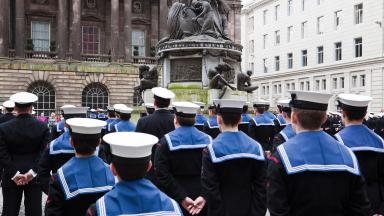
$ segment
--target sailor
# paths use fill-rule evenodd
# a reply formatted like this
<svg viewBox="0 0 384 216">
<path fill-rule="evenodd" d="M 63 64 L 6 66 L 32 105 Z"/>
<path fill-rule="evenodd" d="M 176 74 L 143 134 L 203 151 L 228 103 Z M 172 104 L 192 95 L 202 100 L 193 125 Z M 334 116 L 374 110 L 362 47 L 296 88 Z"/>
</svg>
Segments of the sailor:
<svg viewBox="0 0 384 216">
<path fill-rule="evenodd" d="M 75 156 L 58 169 L 56 174 L 53 175 L 49 186 L 49 191 L 45 209 L 45 215 L 85 215 L 89 206 L 111 189 L 115 184 L 115 179 L 108 165 L 103 162 L 100 158 L 95 155 L 95 151 L 101 140 L 101 132 L 102 128 L 106 123 L 97 119 L 79 118 L 72 118 L 65 121 L 69 128 L 71 139 L 71 143 L 76 151 Z"/>
<path fill-rule="evenodd" d="M 113 129 L 115 124 L 119 123 L 121 121 L 120 117 L 120 113 L 119 110 L 128 107 L 124 104 L 114 104 L 113 107 L 115 113 L 115 117 L 116 116 L 114 120 L 109 123 L 107 127 L 107 133 L 113 132 L 112 131 Z"/>
<path fill-rule="evenodd" d="M 70 135 L 67 124 L 65 124 L 65 132 L 55 139 L 51 141 L 45 150 L 40 159 L 39 164 L 38 177 L 42 190 L 46 194 L 48 194 L 49 182 L 51 178 L 51 173 L 55 174 L 59 168 L 63 165 L 75 155 L 75 150 L 70 142 Z M 85 118 L 87 114 L 88 107 L 63 107 L 62 111 L 65 122 L 71 118 L 80 117 Z"/>
<path fill-rule="evenodd" d="M 0 117 L 0 124 L 8 121 L 14 118 L 15 118 L 15 116 L 13 112 L 14 111 L 15 103 L 12 101 L 8 100 L 3 103 L 4 110 L 5 108 L 6 113 Z"/>
<path fill-rule="evenodd" d="M 272 141 L 274 134 L 275 125 L 272 119 L 265 114 L 266 106 L 268 106 L 268 102 L 264 100 L 255 100 L 253 103 L 254 110 L 255 116 L 250 120 L 249 125 L 249 136 L 258 142 L 262 145 L 264 150 L 268 153 L 267 156 L 269 156 L 269 154 L 272 148 Z"/>
<path fill-rule="evenodd" d="M 373 213 L 383 215 L 384 213 L 384 179 L 381 177 L 384 177 L 384 140 L 364 125 L 362 123 L 367 111 L 368 105 L 372 98 L 368 96 L 349 94 L 339 94 L 337 98 L 339 105 L 338 105 L 342 110 L 342 115 L 343 121 L 346 127 L 339 132 L 335 136 L 340 142 L 350 148 L 355 154 L 358 160 L 361 173 L 364 177 L 367 185 L 366 189 L 371 205 Z"/>
<path fill-rule="evenodd" d="M 107 120 L 107 115 L 105 114 L 105 110 L 101 109 L 98 109 L 97 112 L 97 119 L 104 121 Z"/>
<path fill-rule="evenodd" d="M 136 128 L 136 132 L 140 132 L 150 134 L 156 136 L 159 140 L 166 134 L 174 130 L 175 129 L 174 124 L 174 115 L 170 112 L 168 108 L 170 104 L 171 100 L 176 95 L 171 91 L 165 88 L 160 87 L 156 87 L 151 90 L 154 95 L 154 99 L 155 111 L 153 114 L 143 117 L 139 119 Z M 153 168 L 147 173 L 147 178 L 153 182 L 157 186 L 156 177 Z M 153 162 L 156 150 L 157 145 L 153 145 L 151 159 Z"/>
<path fill-rule="evenodd" d="M 270 106 L 270 102 L 265 100 L 260 100 L 258 101 L 263 101 L 265 104 L 265 111 L 264 113 L 265 115 L 273 120 L 277 118 L 276 117 L 273 113 L 269 111 Z"/>
<path fill-rule="evenodd" d="M 195 125 L 194 125 L 198 130 L 203 131 L 204 125 L 204 124 L 207 120 L 207 119 L 204 115 L 204 113 L 205 103 L 201 102 L 194 101 L 193 103 L 194 103 L 200 107 L 200 109 L 198 109 L 195 120 Z"/>
<path fill-rule="evenodd" d="M 217 115 L 215 107 L 212 103 L 208 107 L 208 113 L 209 117 L 207 121 L 204 123 L 203 132 L 204 132 L 209 135 L 213 138 L 215 138 L 220 134 L 220 130 L 218 125 L 217 122 Z"/>
<path fill-rule="evenodd" d="M 111 128 L 111 132 L 131 132 L 135 131 L 136 127 L 136 125 L 130 121 L 131 117 L 131 112 L 132 114 L 133 109 L 126 106 L 118 109 L 119 117 L 120 121 L 116 124 L 115 124 L 113 128 Z"/>
<path fill-rule="evenodd" d="M 107 124 L 106 125 L 102 130 L 102 135 L 105 135 L 108 131 L 107 132 L 109 124 L 114 121 L 116 117 L 114 108 L 109 106 L 107 108 L 107 113 L 106 120 L 105 120 Z"/>
<path fill-rule="evenodd" d="M 76 106 L 72 105 L 67 104 L 60 107 L 60 113 L 62 118 L 61 119 L 56 125 L 56 126 L 52 128 L 52 139 L 56 139 L 58 137 L 63 133 L 65 132 L 65 121 L 63 117 L 63 109 L 69 107 L 74 107 Z"/>
<path fill-rule="evenodd" d="M 175 116 L 175 130 L 165 135 L 160 141 L 156 152 L 155 161 L 155 170 L 158 181 L 158 185 L 161 190 L 180 204 L 183 208 L 182 210 L 184 215 L 205 215 L 204 211 L 199 214 L 205 205 L 205 201 L 201 193 L 202 189 L 200 180 L 202 160 L 202 151 L 207 145 L 212 143 L 212 138 L 208 135 L 200 131 L 194 126 L 196 115 L 200 107 L 194 103 L 188 102 L 174 102 Z M 189 207 L 196 205 L 193 210 Z"/>
<path fill-rule="evenodd" d="M 133 132 L 115 132 L 107 135 L 103 137 L 104 141 L 111 146 L 112 154 L 112 160 L 111 169 L 113 173 L 117 178 L 118 182 L 113 189 L 102 197 L 93 205 L 87 210 L 87 216 L 131 215 L 163 215 L 182 216 L 181 211 L 177 203 L 162 192 L 152 183 L 148 180 L 144 178 L 146 173 L 152 165 L 151 160 L 151 155 L 152 147 L 159 141 L 156 137 L 148 134 Z"/>
<path fill-rule="evenodd" d="M 218 115 L 217 119 L 222 132 L 218 136 L 203 152 L 202 182 L 204 197 L 207 201 L 208 216 L 238 216 L 265 215 L 266 211 L 266 202 L 265 179 L 266 163 L 263 150 L 260 144 L 242 132 L 238 130 L 238 125 L 241 120 L 241 114 L 245 101 L 225 99 L 214 100 Z"/>
<path fill-rule="evenodd" d="M 370 205 L 366 194 L 364 190 L 364 182 L 360 172 L 357 159 L 352 151 L 321 130 L 321 126 L 325 120 L 328 103 L 332 95 L 322 93 L 298 91 L 290 91 L 292 112 L 291 117 L 292 124 L 295 128 L 297 135 L 281 145 L 277 147 L 276 153 L 271 157 L 268 164 L 267 191 L 267 204 L 271 216 L 284 215 L 309 215 L 313 216 L 336 215 L 370 215 Z"/>
<path fill-rule="evenodd" d="M 287 124 L 284 117 L 282 113 L 283 111 L 282 112 L 283 107 L 281 103 L 284 103 L 288 100 L 281 100 L 277 102 L 277 106 L 279 114 L 277 116 L 274 121 L 275 125 L 275 134 L 279 133 Z"/>
<path fill-rule="evenodd" d="M 275 152 L 276 148 L 281 144 L 287 141 L 296 135 L 296 133 L 291 123 L 291 112 L 290 101 L 289 99 L 287 100 L 282 100 L 278 101 L 280 112 L 280 116 L 284 119 L 285 127 L 278 133 L 274 136 L 272 148 L 272 152 Z"/>
<path fill-rule="evenodd" d="M 142 117 L 152 114 L 155 110 L 154 104 L 152 103 L 144 103 L 143 106 L 144 106 L 146 111 L 145 113 L 141 113 L 140 117 Z"/>
<path fill-rule="evenodd" d="M 248 115 L 249 103 L 250 102 L 246 102 L 246 103 L 243 107 L 242 113 L 241 116 L 241 121 L 239 125 L 239 130 L 247 134 L 248 135 L 249 122 L 251 119 L 252 118 Z"/>
<path fill-rule="evenodd" d="M 11 216 L 15 216 L 19 215 L 20 204 L 24 193 L 25 215 L 31 215 L 38 216 L 42 215 L 42 210 L 41 206 L 42 198 L 42 193 L 40 187 L 37 182 L 36 177 L 38 169 L 38 161 L 46 146 L 49 142 L 50 134 L 47 124 L 41 122 L 31 116 L 32 108 L 32 104 L 38 100 L 37 96 L 31 93 L 25 92 L 20 92 L 11 96 L 9 99 L 15 103 L 15 111 L 17 114 L 15 118 L 0 125 L 0 164 L 3 166 L 4 172 L 2 176 L 2 188 L 3 206 L 2 215 Z"/>
<path fill-rule="evenodd" d="M 97 115 L 98 117 L 97 112 L 96 110 L 92 108 L 91 110 L 90 108 L 89 118 L 93 119 L 97 119 Z"/>
</svg>

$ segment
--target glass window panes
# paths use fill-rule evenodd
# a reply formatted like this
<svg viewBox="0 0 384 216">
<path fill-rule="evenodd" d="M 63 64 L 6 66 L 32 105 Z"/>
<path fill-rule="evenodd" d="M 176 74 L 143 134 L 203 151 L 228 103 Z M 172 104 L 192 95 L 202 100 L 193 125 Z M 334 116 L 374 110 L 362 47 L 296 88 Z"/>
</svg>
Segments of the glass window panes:
<svg viewBox="0 0 384 216">
<path fill-rule="evenodd" d="M 264 73 L 267 73 L 268 71 L 267 60 L 269 59 L 265 58 L 263 60 L 263 69 Z"/>
<path fill-rule="evenodd" d="M 133 56 L 137 56 L 144 57 L 145 55 L 145 32 L 143 31 L 139 31 L 136 30 L 132 31 L 132 54 Z"/>
<path fill-rule="evenodd" d="M 322 79 L 322 90 L 326 90 L 326 79 Z"/>
<path fill-rule="evenodd" d="M 301 24 L 301 38 L 305 38 L 306 36 L 307 22 L 307 21 L 303 22 Z"/>
<path fill-rule="evenodd" d="M 287 42 L 290 42 L 292 38 L 293 32 L 293 26 L 289 26 L 287 29 Z"/>
<path fill-rule="evenodd" d="M 275 8 L 275 21 L 277 21 L 279 17 L 280 11 L 280 5 L 276 5 Z"/>
<path fill-rule="evenodd" d="M 266 47 L 267 39 L 267 36 L 269 35 L 265 34 L 263 36 L 263 49 L 267 48 Z"/>
<path fill-rule="evenodd" d="M 280 31 L 278 30 L 276 31 L 275 32 L 275 45 L 279 45 L 280 43 Z"/>
<path fill-rule="evenodd" d="M 337 61 L 342 60 L 342 44 L 341 42 L 337 42 L 336 44 L 335 42 L 335 60 Z"/>
<path fill-rule="evenodd" d="M 337 82 L 338 78 L 336 77 L 332 79 L 332 88 L 334 89 L 338 89 L 338 83 Z"/>
<path fill-rule="evenodd" d="M 36 95 L 38 97 L 38 101 L 35 103 L 33 105 L 37 115 L 39 115 L 43 112 L 45 116 L 50 116 L 51 112 L 55 112 L 56 107 L 55 98 L 55 91 L 52 85 L 45 81 L 36 81 L 29 86 L 27 91 L 32 93 Z"/>
<path fill-rule="evenodd" d="M 100 48 L 100 32 L 98 27 L 94 26 L 83 26 L 82 29 L 82 53 L 87 54 L 99 54 Z"/>
<path fill-rule="evenodd" d="M 343 89 L 345 84 L 345 78 L 344 77 L 340 77 L 340 88 Z"/>
<path fill-rule="evenodd" d="M 280 69 L 280 57 L 279 56 L 275 56 L 275 71 L 279 71 Z"/>
<path fill-rule="evenodd" d="M 48 22 L 33 21 L 31 24 L 31 38 L 33 42 L 34 47 L 34 51 L 50 51 L 50 23 Z"/>
<path fill-rule="evenodd" d="M 248 24 L 250 32 L 253 32 L 254 30 L 254 16 L 250 17 L 249 16 Z"/>
<path fill-rule="evenodd" d="M 324 18 L 323 16 L 319 17 L 317 19 L 317 34 L 323 34 L 323 24 L 324 26 L 323 22 Z"/>
<path fill-rule="evenodd" d="M 302 66 L 304 67 L 308 65 L 307 56 L 307 50 L 302 50 Z"/>
<path fill-rule="evenodd" d="M 254 53 L 254 40 L 251 40 L 249 43 L 249 45 L 250 53 Z"/>
<path fill-rule="evenodd" d="M 363 5 L 362 3 L 354 6 L 355 14 L 355 24 L 359 24 L 363 22 Z"/>
<path fill-rule="evenodd" d="M 352 77 L 352 87 L 357 87 L 357 76 L 355 75 L 353 76 Z"/>
<path fill-rule="evenodd" d="M 355 38 L 354 42 L 355 44 L 355 57 L 362 57 L 362 38 Z"/>
<path fill-rule="evenodd" d="M 310 89 L 310 81 L 306 81 L 305 86 L 307 91 L 311 90 Z"/>
<path fill-rule="evenodd" d="M 105 86 L 100 83 L 91 83 L 85 87 L 82 93 L 82 106 L 85 107 L 89 107 L 93 109 L 99 109 L 97 108 L 103 109 L 107 109 L 108 103 L 108 92 Z"/>
<path fill-rule="evenodd" d="M 367 76 L 363 75 L 360 75 L 360 87 L 365 87 L 366 85 L 366 81 L 365 77 Z"/>
<path fill-rule="evenodd" d="M 318 64 L 322 64 L 324 61 L 324 51 L 323 46 L 319 46 L 318 48 L 317 46 L 317 62 Z"/>
<path fill-rule="evenodd" d="M 338 11 L 336 11 L 335 14 L 335 29 L 337 30 L 341 24 L 341 19 L 342 11 L 340 10 Z"/>
<path fill-rule="evenodd" d="M 267 16 L 268 10 L 264 10 L 263 13 L 263 24 L 266 25 L 267 23 Z"/>
<path fill-rule="evenodd" d="M 292 69 L 293 67 L 293 54 L 292 53 L 288 53 L 287 55 L 288 69 Z"/>
<path fill-rule="evenodd" d="M 289 17 L 292 13 L 292 9 L 293 5 L 291 4 L 293 4 L 293 0 L 288 0 L 287 5 L 287 14 Z"/>
</svg>

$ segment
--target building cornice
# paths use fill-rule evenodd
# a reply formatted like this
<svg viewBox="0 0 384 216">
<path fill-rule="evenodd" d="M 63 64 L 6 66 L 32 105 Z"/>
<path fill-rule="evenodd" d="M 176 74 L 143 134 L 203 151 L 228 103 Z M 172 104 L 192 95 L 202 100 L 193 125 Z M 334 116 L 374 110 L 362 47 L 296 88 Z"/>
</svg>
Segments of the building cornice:
<svg viewBox="0 0 384 216">
<path fill-rule="evenodd" d="M 260 1 L 255 1 L 246 5 L 245 4 L 242 10 L 242 14 L 245 14 L 250 12 L 256 8 L 266 4 L 269 3 L 276 1 L 277 0 L 258 0 Z"/>
</svg>

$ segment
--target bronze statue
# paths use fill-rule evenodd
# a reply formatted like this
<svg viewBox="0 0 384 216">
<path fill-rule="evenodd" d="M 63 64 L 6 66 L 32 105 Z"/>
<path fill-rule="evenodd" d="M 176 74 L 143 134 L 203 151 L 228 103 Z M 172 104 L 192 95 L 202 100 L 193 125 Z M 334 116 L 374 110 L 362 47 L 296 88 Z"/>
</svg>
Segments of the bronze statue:
<svg viewBox="0 0 384 216">
<path fill-rule="evenodd" d="M 138 105 L 140 105 L 144 102 L 142 97 L 142 93 L 147 89 L 152 89 L 152 88 L 157 86 L 158 82 L 158 73 L 156 67 L 155 67 L 150 70 L 150 67 L 146 65 L 140 65 L 139 67 L 139 71 L 140 85 L 134 87 L 134 91 L 136 91 L 140 98 Z"/>
<path fill-rule="evenodd" d="M 209 86 L 210 89 L 217 89 L 221 90 L 219 95 L 219 99 L 221 99 L 224 95 L 226 92 L 228 87 L 232 89 L 232 90 L 236 90 L 236 88 L 230 85 L 228 81 L 224 78 L 229 76 L 228 75 L 227 73 L 231 73 L 231 68 L 228 64 L 224 63 L 222 63 L 215 67 L 215 69 L 211 69 L 209 70 L 207 75 L 210 81 Z"/>
<path fill-rule="evenodd" d="M 237 76 L 237 89 L 240 91 L 244 91 L 250 93 L 251 93 L 257 89 L 258 89 L 258 86 L 252 86 L 251 80 L 250 76 L 251 77 L 253 72 L 249 70 L 245 73 L 238 73 Z"/>
</svg>

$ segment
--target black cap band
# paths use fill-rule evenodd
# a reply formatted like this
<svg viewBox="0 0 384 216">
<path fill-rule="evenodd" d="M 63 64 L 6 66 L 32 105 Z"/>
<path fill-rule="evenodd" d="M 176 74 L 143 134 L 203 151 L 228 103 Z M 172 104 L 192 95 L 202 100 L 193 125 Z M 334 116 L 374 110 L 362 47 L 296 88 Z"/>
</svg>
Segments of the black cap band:
<svg viewBox="0 0 384 216">
<path fill-rule="evenodd" d="M 191 114 L 187 113 L 177 112 L 177 111 L 174 107 L 173 111 L 174 109 L 174 114 L 179 117 L 191 118 L 195 118 L 196 114 Z"/>
<path fill-rule="evenodd" d="M 310 110 L 313 110 L 326 111 L 328 107 L 328 104 L 319 103 L 306 101 L 299 100 L 295 100 L 293 97 L 290 103 L 290 106 L 294 108 Z"/>
<path fill-rule="evenodd" d="M 345 110 L 354 111 L 367 111 L 368 106 L 367 108 L 367 106 L 363 107 L 358 107 L 345 104 L 339 101 L 338 100 L 338 105 L 341 109 Z"/>
<path fill-rule="evenodd" d="M 216 109 L 217 113 L 237 113 L 241 114 L 243 109 L 242 108 L 238 108 L 228 107 L 221 108 L 220 105 L 216 105 Z"/>
</svg>

